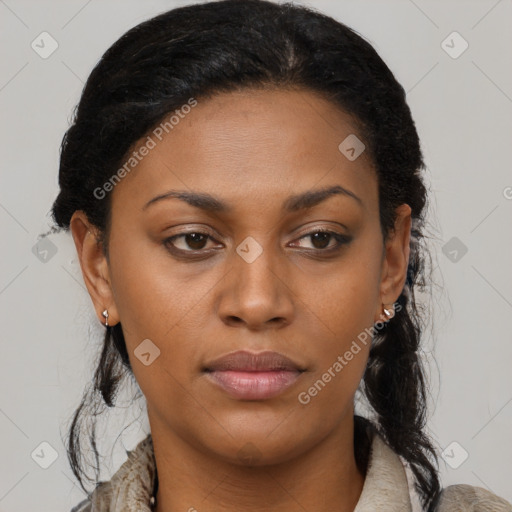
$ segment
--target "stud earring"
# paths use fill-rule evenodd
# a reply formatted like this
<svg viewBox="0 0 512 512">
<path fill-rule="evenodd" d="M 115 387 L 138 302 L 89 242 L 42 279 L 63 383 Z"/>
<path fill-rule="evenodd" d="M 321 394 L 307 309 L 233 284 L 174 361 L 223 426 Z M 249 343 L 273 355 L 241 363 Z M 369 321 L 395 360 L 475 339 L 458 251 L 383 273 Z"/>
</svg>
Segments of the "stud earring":
<svg viewBox="0 0 512 512">
<path fill-rule="evenodd" d="M 384 313 L 388 318 L 389 319 L 393 317 L 395 313 L 393 304 L 390 304 L 391 308 L 388 308 L 384 307 L 383 309 Z M 384 303 L 383 306 L 386 306 Z"/>
<path fill-rule="evenodd" d="M 105 319 L 105 324 L 103 324 L 107 327 L 109 326 L 108 323 L 108 311 L 106 308 L 102 313 L 102 315 Z"/>
</svg>

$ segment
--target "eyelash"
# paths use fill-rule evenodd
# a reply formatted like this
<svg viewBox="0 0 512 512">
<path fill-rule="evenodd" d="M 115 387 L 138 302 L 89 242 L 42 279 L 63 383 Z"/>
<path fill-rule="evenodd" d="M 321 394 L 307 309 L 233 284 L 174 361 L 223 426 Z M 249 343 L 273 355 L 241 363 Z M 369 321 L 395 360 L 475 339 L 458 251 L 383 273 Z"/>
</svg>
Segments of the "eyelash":
<svg viewBox="0 0 512 512">
<path fill-rule="evenodd" d="M 323 255 L 328 255 L 339 252 L 343 246 L 351 242 L 352 238 L 351 236 L 341 234 L 334 231 L 323 229 L 316 229 L 301 236 L 298 241 L 318 233 L 324 233 L 332 236 L 336 242 L 336 246 L 326 249 L 306 249 L 307 252 Z M 180 256 L 188 254 L 193 256 L 207 253 L 208 249 L 194 250 L 186 250 L 178 249 L 173 245 L 173 241 L 191 234 L 203 235 L 211 240 L 215 240 L 209 233 L 200 231 L 191 231 L 184 233 L 178 234 L 163 240 L 163 244 L 169 252 Z"/>
</svg>

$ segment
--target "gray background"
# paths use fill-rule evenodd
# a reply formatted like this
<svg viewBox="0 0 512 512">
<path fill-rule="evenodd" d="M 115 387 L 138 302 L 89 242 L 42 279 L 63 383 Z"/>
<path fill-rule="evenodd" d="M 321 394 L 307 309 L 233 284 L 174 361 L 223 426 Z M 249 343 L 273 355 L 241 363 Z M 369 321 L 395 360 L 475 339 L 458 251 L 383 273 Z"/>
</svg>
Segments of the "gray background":
<svg viewBox="0 0 512 512">
<path fill-rule="evenodd" d="M 512 8 L 511 0 L 447 1 L 408 0 L 378 1 L 315 0 L 308 3 L 352 27 L 372 43 L 405 88 L 423 146 L 432 194 L 431 218 L 437 287 L 432 313 L 433 327 L 425 340 L 424 356 L 429 368 L 432 413 L 427 426 L 440 452 L 448 448 L 440 462 L 443 484 L 466 483 L 487 488 L 511 501 L 512 447 L 512 338 L 509 320 L 512 312 L 512 176 L 509 160 L 512 125 L 512 68 L 510 60 Z M 84 496 L 71 475 L 62 441 L 68 421 L 81 396 L 84 385 L 90 380 L 102 332 L 80 274 L 71 235 L 63 233 L 49 237 L 57 252 L 32 252 L 40 233 L 49 230 L 49 209 L 58 191 L 57 181 L 59 146 L 86 77 L 103 52 L 129 28 L 161 11 L 190 2 L 89 0 L 53 1 L 0 0 L 0 60 L 1 156 L 0 221 L 2 233 L 2 262 L 0 277 L 1 352 L 0 365 L 0 512 L 66 512 Z M 149 429 L 144 418 L 127 429 L 116 443 L 109 475 L 124 460 L 123 447 L 131 450 Z M 144 407 L 140 402 L 133 408 L 120 408 L 103 427 L 108 448 L 124 424 Z M 30 45 L 45 30 L 59 43 L 56 51 L 44 60 Z M 453 59 L 441 44 L 454 30 L 470 45 L 459 57 Z M 448 38 L 452 54 L 462 49 L 462 39 Z M 50 443 L 58 458 L 45 470 L 39 465 L 51 462 L 51 450 L 40 442 Z M 134 388 L 128 387 L 125 404 Z"/>
</svg>

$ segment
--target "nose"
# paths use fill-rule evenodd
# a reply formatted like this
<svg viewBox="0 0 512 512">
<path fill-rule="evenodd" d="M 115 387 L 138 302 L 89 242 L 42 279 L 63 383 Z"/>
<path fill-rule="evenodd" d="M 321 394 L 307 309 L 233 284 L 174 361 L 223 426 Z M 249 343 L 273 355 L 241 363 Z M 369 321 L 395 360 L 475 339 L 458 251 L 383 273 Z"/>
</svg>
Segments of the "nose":
<svg viewBox="0 0 512 512">
<path fill-rule="evenodd" d="M 233 253 L 231 269 L 223 280 L 219 305 L 218 313 L 225 324 L 232 326 L 244 326 L 251 330 L 262 330 L 270 328 L 280 328 L 291 323 L 293 319 L 294 309 L 294 295 L 289 277 L 289 271 L 284 263 L 278 262 L 278 256 L 272 255 L 270 250 L 266 249 L 254 260 L 245 259 L 236 252 Z"/>
</svg>

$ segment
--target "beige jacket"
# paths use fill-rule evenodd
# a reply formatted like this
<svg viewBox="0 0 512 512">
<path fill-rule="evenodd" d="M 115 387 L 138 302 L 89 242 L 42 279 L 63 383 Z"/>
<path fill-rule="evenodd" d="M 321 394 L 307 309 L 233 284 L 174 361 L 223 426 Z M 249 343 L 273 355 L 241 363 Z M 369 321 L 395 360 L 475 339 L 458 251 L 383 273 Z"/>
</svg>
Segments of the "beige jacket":
<svg viewBox="0 0 512 512">
<path fill-rule="evenodd" d="M 92 495 L 73 508 L 70 512 L 151 512 L 154 501 L 153 493 L 156 471 L 151 435 L 147 436 L 134 450 L 128 453 L 128 458 L 115 474 L 110 481 L 99 483 Z M 389 447 L 379 435 L 375 434 L 372 442 L 368 468 L 361 495 L 354 512 L 421 512 L 420 500 L 412 484 L 411 473 L 402 462 L 401 458 Z M 441 512 L 512 512 L 512 504 L 482 488 L 465 485 L 453 485 L 444 489 L 437 510 Z"/>
</svg>

